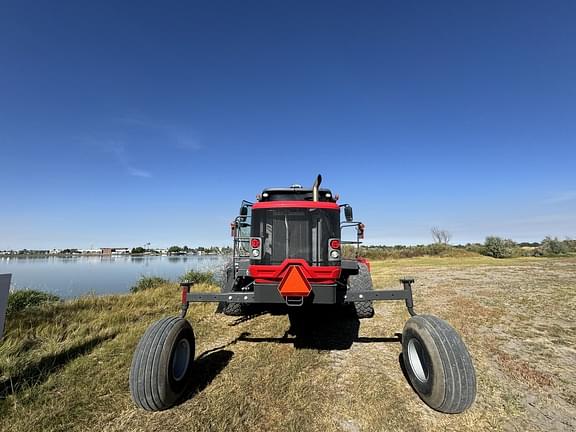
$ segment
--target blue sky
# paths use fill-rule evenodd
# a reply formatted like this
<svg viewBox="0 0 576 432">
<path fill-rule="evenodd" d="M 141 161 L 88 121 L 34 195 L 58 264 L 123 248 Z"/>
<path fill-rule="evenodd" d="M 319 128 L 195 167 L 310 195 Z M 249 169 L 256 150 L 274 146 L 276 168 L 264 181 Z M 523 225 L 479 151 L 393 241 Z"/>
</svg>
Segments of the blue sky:
<svg viewBox="0 0 576 432">
<path fill-rule="evenodd" d="M 576 3 L 572 1 L 531 1 L 257 2 L 125 2 L 85 1 L 35 2 L 2 0 L 0 10 L 0 248 L 135 246 L 150 242 L 154 246 L 228 244 L 228 225 L 243 198 L 252 199 L 264 187 L 311 183 L 317 173 L 323 173 L 325 184 L 354 206 L 356 217 L 366 223 L 369 244 L 429 243 L 431 225 L 451 230 L 455 244 L 483 240 L 486 235 L 500 235 L 520 241 L 538 240 L 547 235 L 576 237 Z"/>
</svg>

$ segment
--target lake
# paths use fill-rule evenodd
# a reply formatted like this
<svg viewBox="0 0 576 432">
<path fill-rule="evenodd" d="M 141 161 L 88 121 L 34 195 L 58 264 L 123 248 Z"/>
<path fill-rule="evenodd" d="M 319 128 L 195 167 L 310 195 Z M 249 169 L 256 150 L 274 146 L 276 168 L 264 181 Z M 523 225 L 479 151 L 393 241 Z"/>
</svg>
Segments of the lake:
<svg viewBox="0 0 576 432">
<path fill-rule="evenodd" d="M 225 256 L 209 255 L 197 256 L 99 256 L 16 258 L 0 257 L 0 273 L 12 273 L 12 289 L 19 289 L 31 288 L 53 293 L 65 298 L 73 297 L 89 293 L 93 293 L 97 295 L 128 292 L 130 288 L 142 275 L 151 276 L 157 276 L 172 280 L 176 280 L 187 271 L 192 270 L 218 272 L 229 258 Z"/>
</svg>

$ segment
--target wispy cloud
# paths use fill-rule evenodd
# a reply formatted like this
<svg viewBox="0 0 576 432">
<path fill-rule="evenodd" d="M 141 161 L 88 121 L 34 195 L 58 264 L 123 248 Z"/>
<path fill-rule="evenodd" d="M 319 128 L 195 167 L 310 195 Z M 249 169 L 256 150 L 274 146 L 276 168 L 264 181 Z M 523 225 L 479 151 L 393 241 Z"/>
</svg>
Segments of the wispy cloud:
<svg viewBox="0 0 576 432">
<path fill-rule="evenodd" d="M 127 174 L 135 177 L 148 178 L 152 177 L 152 174 L 148 171 L 134 166 L 128 162 L 124 145 L 118 143 L 114 143 L 112 150 L 116 160 L 121 166 Z"/>
<path fill-rule="evenodd" d="M 203 149 L 204 147 L 200 141 L 196 132 L 190 128 L 164 124 L 149 120 L 141 116 L 130 115 L 118 118 L 119 121 L 124 124 L 141 128 L 153 129 L 165 137 L 167 141 L 162 143 L 163 145 L 167 143 L 178 149 L 190 151 L 198 151 Z"/>
<path fill-rule="evenodd" d="M 147 171 L 133 167 L 134 166 L 126 166 L 126 167 L 128 174 L 129 174 L 136 177 L 141 177 L 148 178 L 152 177 L 151 173 Z"/>
<path fill-rule="evenodd" d="M 565 191 L 563 192 L 557 193 L 545 200 L 545 202 L 550 204 L 563 203 L 572 201 L 576 201 L 576 191 Z"/>
</svg>

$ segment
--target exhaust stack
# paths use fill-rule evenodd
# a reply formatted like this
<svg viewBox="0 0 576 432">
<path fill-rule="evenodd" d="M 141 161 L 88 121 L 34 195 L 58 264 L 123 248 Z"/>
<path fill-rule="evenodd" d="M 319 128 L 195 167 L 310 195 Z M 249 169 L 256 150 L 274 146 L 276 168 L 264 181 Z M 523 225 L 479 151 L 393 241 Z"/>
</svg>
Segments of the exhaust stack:
<svg viewBox="0 0 576 432">
<path fill-rule="evenodd" d="M 319 174 L 316 179 L 313 186 L 313 201 L 315 202 L 319 201 L 319 188 L 322 180 L 322 176 Z"/>
</svg>

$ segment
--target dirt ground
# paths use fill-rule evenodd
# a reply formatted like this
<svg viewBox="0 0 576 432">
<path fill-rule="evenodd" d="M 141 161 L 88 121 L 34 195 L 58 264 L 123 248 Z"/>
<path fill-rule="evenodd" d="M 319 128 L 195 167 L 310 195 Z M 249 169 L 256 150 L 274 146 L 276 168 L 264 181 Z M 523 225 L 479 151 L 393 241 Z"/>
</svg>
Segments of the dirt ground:
<svg viewBox="0 0 576 432">
<path fill-rule="evenodd" d="M 350 316 L 344 318 L 328 308 L 291 324 L 287 317 L 264 314 L 242 319 L 215 314 L 209 305 L 193 306 L 189 312 L 197 337 L 196 377 L 185 402 L 166 412 L 148 413 L 135 408 L 129 397 L 127 380 L 131 354 L 145 327 L 165 312 L 150 315 L 55 371 L 36 391 L 36 396 L 11 396 L 12 407 L 4 411 L 4 430 L 183 431 L 414 431 L 446 430 L 463 431 L 576 431 L 576 259 L 482 260 L 407 259 L 373 263 L 373 276 L 376 287 L 397 287 L 397 279 L 403 275 L 415 276 L 414 294 L 417 313 L 432 313 L 450 322 L 460 332 L 472 355 L 477 372 L 478 396 L 471 409 L 460 415 L 445 415 L 427 408 L 407 382 L 399 362 L 401 347 L 399 334 L 408 315 L 401 302 L 376 302 L 376 318 L 360 321 Z M 85 385 L 81 393 L 69 382 L 80 373 L 85 375 L 75 385 Z"/>
</svg>

